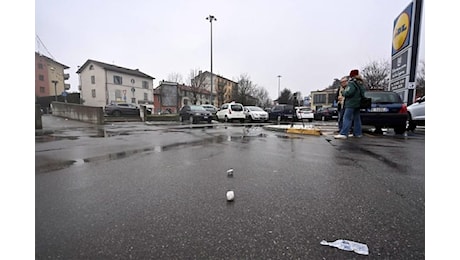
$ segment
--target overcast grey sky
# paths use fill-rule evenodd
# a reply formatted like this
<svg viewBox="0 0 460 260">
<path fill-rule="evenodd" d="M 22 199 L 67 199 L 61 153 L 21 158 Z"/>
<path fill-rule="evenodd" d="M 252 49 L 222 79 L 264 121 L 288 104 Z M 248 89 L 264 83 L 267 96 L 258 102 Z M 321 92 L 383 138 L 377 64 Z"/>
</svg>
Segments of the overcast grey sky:
<svg viewBox="0 0 460 260">
<path fill-rule="evenodd" d="M 77 90 L 78 84 L 77 66 L 83 65 L 87 58 L 141 71 L 154 77 L 154 88 L 160 80 L 167 80 L 170 74 L 175 73 L 182 75 L 184 83 L 188 84 L 189 72 L 193 69 L 210 70 L 210 24 L 206 17 L 213 14 L 217 19 L 213 24 L 213 72 L 234 81 L 244 73 L 258 86 L 267 89 L 271 98 L 276 100 L 278 89 L 278 75 L 281 75 L 281 90 L 301 91 L 304 96 L 315 90 L 322 89 L 332 84 L 333 80 L 347 74 L 354 68 L 361 69 L 372 61 L 390 61 L 394 19 L 410 4 L 411 0 L 350 0 L 346 1 L 336 0 L 313 1 L 307 0 L 289 0 L 283 1 L 261 0 L 246 1 L 242 0 L 203 0 L 187 1 L 183 0 L 153 1 L 88 0 L 72 1 L 35 0 L 35 32 L 44 44 L 35 43 L 36 50 L 70 67 L 71 92 Z M 424 12 L 423 8 L 419 58 L 424 60 L 425 54 Z"/>
</svg>

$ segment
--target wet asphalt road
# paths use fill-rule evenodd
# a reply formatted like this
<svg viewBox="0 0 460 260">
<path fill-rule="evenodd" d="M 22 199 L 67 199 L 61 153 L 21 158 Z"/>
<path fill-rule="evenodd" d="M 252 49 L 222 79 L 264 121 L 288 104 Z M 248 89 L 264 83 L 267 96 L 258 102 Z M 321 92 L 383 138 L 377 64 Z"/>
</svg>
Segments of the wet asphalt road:
<svg viewBox="0 0 460 260">
<path fill-rule="evenodd" d="M 315 136 L 291 135 L 266 130 L 260 126 L 246 127 L 235 124 L 199 128 L 163 126 L 147 126 L 141 123 L 121 123 L 100 127 L 78 125 L 44 131 L 36 137 L 35 215 L 36 259 L 425 259 L 425 148 L 424 133 L 417 132 L 408 136 L 366 134 L 362 139 L 333 140 L 330 135 Z M 321 240 L 333 241 L 337 239 L 346 239 L 366 244 L 369 248 L 369 257 L 319 244 Z M 235 200 L 227 203 L 225 195 L 227 190 L 235 191 Z M 234 177 L 228 177 L 226 170 L 234 168 Z"/>
</svg>

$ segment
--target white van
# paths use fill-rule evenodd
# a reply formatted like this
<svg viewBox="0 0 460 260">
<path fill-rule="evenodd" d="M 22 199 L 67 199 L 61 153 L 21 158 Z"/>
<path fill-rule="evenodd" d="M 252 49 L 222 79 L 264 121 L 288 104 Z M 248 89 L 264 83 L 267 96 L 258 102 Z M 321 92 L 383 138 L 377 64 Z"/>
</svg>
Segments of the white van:
<svg viewBox="0 0 460 260">
<path fill-rule="evenodd" d="M 239 103 L 232 102 L 230 103 L 226 103 L 221 106 L 220 110 L 216 113 L 217 119 L 219 121 L 229 122 L 233 121 L 238 120 L 242 123 L 244 123 L 246 116 L 244 112 L 244 107 L 243 105 Z"/>
</svg>

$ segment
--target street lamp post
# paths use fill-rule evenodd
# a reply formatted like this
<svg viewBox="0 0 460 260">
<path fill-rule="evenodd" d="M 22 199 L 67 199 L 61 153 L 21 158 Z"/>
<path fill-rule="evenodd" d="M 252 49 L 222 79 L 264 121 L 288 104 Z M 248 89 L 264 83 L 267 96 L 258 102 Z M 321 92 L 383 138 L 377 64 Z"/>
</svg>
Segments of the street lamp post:
<svg viewBox="0 0 460 260">
<path fill-rule="evenodd" d="M 210 58 L 211 74 L 211 78 L 210 94 L 211 104 L 214 105 L 213 98 L 213 64 L 212 47 L 212 20 L 217 21 L 217 19 L 212 15 L 210 15 L 205 19 L 210 21 Z"/>
<path fill-rule="evenodd" d="M 281 94 L 280 93 L 280 81 L 281 75 L 276 76 L 278 77 L 278 99 L 279 99 Z"/>
<path fill-rule="evenodd" d="M 54 83 L 55 97 L 55 101 L 57 101 L 57 89 L 56 84 L 59 82 L 57 80 L 53 80 L 52 83 Z"/>
</svg>

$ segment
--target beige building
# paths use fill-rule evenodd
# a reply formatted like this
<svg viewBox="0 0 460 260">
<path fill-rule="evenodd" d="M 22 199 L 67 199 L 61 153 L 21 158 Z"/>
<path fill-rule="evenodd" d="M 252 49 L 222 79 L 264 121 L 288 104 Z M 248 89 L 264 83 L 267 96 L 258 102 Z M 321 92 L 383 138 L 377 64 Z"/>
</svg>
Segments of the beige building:
<svg viewBox="0 0 460 260">
<path fill-rule="evenodd" d="M 136 69 L 129 69 L 93 60 L 87 60 L 78 70 L 80 84 L 79 88 L 81 97 L 84 105 L 102 107 L 108 104 L 116 102 L 120 102 L 138 104 L 153 104 L 153 82 L 154 78 Z"/>
<path fill-rule="evenodd" d="M 322 107 L 330 107 L 334 105 L 334 101 L 336 96 L 337 89 L 324 89 L 326 90 L 318 91 L 311 91 L 311 98 L 310 96 L 311 108 L 315 111 Z"/>
<path fill-rule="evenodd" d="M 212 76 L 213 86 L 212 93 L 213 97 L 213 101 L 209 103 L 215 106 L 219 107 L 223 104 L 233 101 L 235 98 L 238 87 L 238 83 L 223 77 L 219 75 L 213 74 Z M 207 71 L 203 72 L 199 71 L 201 72 L 196 76 L 194 80 L 198 80 L 198 78 L 205 77 L 203 82 L 205 90 L 211 92 L 211 73 Z M 201 101 L 201 103 L 208 103 L 206 99 L 206 101 Z"/>
<path fill-rule="evenodd" d="M 35 93 L 36 97 L 40 97 L 55 96 L 56 98 L 62 94 L 66 90 L 70 90 L 70 84 L 66 84 L 65 81 L 69 79 L 69 74 L 64 72 L 69 67 L 54 60 L 35 51 Z"/>
</svg>

